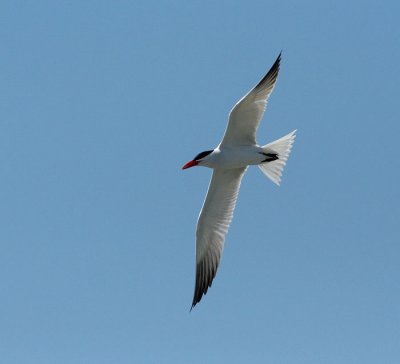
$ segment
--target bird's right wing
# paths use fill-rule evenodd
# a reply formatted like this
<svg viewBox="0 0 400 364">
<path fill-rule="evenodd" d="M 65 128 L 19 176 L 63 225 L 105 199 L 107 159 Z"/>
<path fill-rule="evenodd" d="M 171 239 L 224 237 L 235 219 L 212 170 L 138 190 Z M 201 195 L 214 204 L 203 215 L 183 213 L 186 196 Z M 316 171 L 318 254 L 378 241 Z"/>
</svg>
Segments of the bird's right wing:
<svg viewBox="0 0 400 364">
<path fill-rule="evenodd" d="M 196 280 L 192 308 L 198 303 L 211 285 L 217 270 L 223 250 L 225 237 L 232 219 L 237 199 L 242 178 L 246 168 L 228 169 L 227 170 L 215 169 L 208 189 L 207 195 L 198 219 L 196 235 Z"/>
</svg>

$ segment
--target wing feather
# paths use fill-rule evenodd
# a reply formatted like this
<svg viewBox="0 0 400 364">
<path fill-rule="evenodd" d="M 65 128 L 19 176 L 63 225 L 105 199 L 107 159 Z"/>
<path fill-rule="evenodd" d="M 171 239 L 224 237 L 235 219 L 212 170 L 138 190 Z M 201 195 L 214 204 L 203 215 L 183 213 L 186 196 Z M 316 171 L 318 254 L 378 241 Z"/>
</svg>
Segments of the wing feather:
<svg viewBox="0 0 400 364">
<path fill-rule="evenodd" d="M 240 100 L 231 110 L 227 127 L 222 141 L 220 146 L 235 145 L 251 145 L 256 144 L 256 132 L 267 106 L 268 99 L 275 85 L 279 71 L 281 56 L 281 52 L 272 67 L 259 83 Z"/>
<path fill-rule="evenodd" d="M 196 280 L 192 308 L 199 302 L 204 294 L 206 294 L 216 274 L 221 257 L 224 245 L 225 237 L 232 219 L 237 199 L 242 178 L 246 168 L 239 168 L 237 169 L 221 170 L 215 169 L 212 176 L 205 201 L 199 216 L 198 221 L 196 235 Z"/>
</svg>

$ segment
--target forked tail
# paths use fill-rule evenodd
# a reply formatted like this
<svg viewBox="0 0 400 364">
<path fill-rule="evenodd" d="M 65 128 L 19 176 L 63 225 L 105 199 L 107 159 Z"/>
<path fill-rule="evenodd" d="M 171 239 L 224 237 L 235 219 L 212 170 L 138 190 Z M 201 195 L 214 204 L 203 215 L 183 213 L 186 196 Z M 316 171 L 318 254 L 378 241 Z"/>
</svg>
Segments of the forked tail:
<svg viewBox="0 0 400 364">
<path fill-rule="evenodd" d="M 282 172 L 290 153 L 296 134 L 295 134 L 297 130 L 296 130 L 279 139 L 262 147 L 266 155 L 276 155 L 277 159 L 272 161 L 267 161 L 262 163 L 258 165 L 262 172 L 276 184 L 279 186 L 280 185 Z"/>
</svg>

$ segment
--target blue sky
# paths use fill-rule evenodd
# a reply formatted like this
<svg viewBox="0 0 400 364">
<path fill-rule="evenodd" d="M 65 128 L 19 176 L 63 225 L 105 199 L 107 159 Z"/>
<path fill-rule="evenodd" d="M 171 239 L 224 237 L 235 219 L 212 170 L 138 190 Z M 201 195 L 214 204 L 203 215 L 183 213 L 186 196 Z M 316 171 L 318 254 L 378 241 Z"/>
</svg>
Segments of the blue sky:
<svg viewBox="0 0 400 364">
<path fill-rule="evenodd" d="M 274 1 L 218 2 L 172 1 L 3 1 L 0 5 L 1 34 L 0 81 L 0 280 L 0 356 L 4 363 L 283 363 L 398 363 L 400 359 L 399 184 L 400 170 L 398 142 L 399 133 L 400 35 L 398 2 L 349 1 Z M 279 189 L 256 168 L 250 168 L 245 177 L 218 274 L 207 296 L 189 313 L 194 285 L 194 237 L 196 220 L 205 195 L 211 171 L 199 167 L 182 172 L 181 166 L 199 152 L 215 147 L 223 135 L 229 110 L 266 72 L 283 49 L 280 76 L 257 137 L 262 145 L 298 128 L 298 136 Z"/>
</svg>

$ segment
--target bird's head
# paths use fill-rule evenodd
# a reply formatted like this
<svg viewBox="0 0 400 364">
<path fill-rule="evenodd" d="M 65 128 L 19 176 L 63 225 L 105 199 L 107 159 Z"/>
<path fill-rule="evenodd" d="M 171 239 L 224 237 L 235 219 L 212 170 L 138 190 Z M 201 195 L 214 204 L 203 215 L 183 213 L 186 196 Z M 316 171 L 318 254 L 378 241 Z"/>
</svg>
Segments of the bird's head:
<svg viewBox="0 0 400 364">
<path fill-rule="evenodd" d="M 214 151 L 212 150 L 207 150 L 209 151 L 204 151 L 195 156 L 194 159 L 186 163 L 182 168 L 183 170 L 194 166 L 201 165 L 202 162 L 208 159 L 208 156 Z"/>
</svg>

